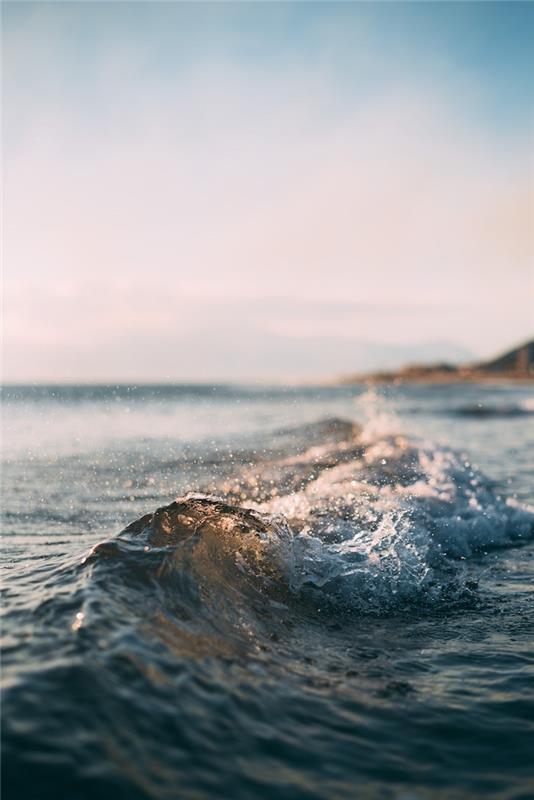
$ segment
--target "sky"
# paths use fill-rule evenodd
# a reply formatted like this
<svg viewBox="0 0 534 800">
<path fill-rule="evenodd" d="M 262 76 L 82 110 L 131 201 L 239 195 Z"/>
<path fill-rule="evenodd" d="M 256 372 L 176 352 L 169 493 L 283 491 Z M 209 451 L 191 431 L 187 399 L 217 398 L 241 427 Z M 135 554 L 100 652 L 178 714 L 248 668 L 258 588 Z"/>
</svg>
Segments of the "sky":
<svg viewBox="0 0 534 800">
<path fill-rule="evenodd" d="M 534 3 L 424 2 L 333 3 L 3 2 L 2 7 L 3 71 L 3 376 L 5 381 L 310 380 L 363 370 L 396 367 L 408 360 L 488 358 L 534 334 Z"/>
</svg>

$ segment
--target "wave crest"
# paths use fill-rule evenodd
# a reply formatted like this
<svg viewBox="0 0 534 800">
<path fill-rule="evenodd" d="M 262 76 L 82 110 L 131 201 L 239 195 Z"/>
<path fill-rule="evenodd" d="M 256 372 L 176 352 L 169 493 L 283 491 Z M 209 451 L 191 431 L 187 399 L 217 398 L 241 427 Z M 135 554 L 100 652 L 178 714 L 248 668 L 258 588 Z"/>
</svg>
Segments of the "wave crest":
<svg viewBox="0 0 534 800">
<path fill-rule="evenodd" d="M 517 543 L 534 535 L 534 511 L 501 496 L 465 456 L 445 447 L 409 439 L 375 424 L 362 431 L 349 424 L 328 426 L 324 444 L 314 441 L 309 449 L 252 466 L 235 479 L 219 484 L 225 498 L 191 493 L 128 526 L 115 543 L 159 560 L 152 570 L 157 583 L 181 592 L 186 582 L 198 608 L 217 614 L 222 607 L 229 618 L 238 613 L 242 619 L 270 602 L 326 608 L 333 606 L 360 613 L 387 613 L 407 603 L 427 605 L 464 599 L 473 592 L 465 562 L 474 554 Z M 105 556 L 109 543 L 95 550 L 95 556 Z"/>
</svg>

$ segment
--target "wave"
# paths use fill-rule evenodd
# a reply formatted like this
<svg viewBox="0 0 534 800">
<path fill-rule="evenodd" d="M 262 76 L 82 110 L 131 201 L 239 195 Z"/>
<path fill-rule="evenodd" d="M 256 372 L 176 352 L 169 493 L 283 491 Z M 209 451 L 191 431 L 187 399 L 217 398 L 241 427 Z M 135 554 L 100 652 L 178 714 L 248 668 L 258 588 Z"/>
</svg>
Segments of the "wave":
<svg viewBox="0 0 534 800">
<path fill-rule="evenodd" d="M 477 585 L 470 578 L 468 562 L 473 555 L 516 544 L 534 535 L 534 511 L 500 495 L 466 457 L 448 448 L 394 434 L 390 421 L 381 419 L 362 429 L 350 422 L 322 421 L 304 432 L 312 443 L 307 449 L 258 462 L 218 484 L 218 494 L 188 494 L 132 523 L 117 538 L 97 546 L 88 560 L 89 564 L 123 566 L 129 586 L 136 581 L 154 586 L 165 613 L 176 612 L 198 631 L 198 626 L 232 637 L 238 629 L 247 636 L 259 626 L 278 621 L 284 609 L 292 619 L 331 610 L 362 614 L 387 614 L 412 605 L 425 608 L 473 599 Z"/>
<path fill-rule="evenodd" d="M 526 400 L 521 403 L 507 403 L 497 404 L 475 403 L 459 406 L 448 412 L 458 416 L 477 418 L 490 418 L 494 417 L 498 418 L 517 417 L 534 415 L 534 400 Z"/>
</svg>

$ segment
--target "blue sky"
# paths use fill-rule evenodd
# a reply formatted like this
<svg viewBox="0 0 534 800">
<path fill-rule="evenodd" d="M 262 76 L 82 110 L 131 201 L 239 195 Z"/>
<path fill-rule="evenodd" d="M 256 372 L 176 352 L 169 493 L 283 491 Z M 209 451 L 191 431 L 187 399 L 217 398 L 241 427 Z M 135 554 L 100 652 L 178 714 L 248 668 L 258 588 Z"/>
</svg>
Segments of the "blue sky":
<svg viewBox="0 0 534 800">
<path fill-rule="evenodd" d="M 411 355 L 486 356 L 533 333 L 533 255 L 532 178 L 534 3 L 23 3 L 3 4 L 5 214 L 5 378 L 13 380 L 88 379 L 304 378 L 397 363 Z"/>
</svg>

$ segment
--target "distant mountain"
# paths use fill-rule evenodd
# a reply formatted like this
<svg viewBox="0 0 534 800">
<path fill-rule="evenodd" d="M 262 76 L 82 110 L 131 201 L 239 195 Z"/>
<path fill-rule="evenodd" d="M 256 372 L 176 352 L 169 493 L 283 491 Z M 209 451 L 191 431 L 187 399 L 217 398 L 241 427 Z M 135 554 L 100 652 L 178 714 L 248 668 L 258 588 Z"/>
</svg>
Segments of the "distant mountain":
<svg viewBox="0 0 534 800">
<path fill-rule="evenodd" d="M 413 382 L 430 382 L 435 383 L 464 382 L 483 380 L 534 380 L 534 339 L 514 348 L 491 360 L 457 365 L 444 361 L 429 363 L 412 363 L 394 371 L 384 371 L 353 375 L 343 378 L 342 383 L 348 383 L 367 381 L 388 383 Z"/>
<path fill-rule="evenodd" d="M 474 369 L 487 373 L 498 374 L 510 374 L 519 377 L 523 376 L 528 377 L 534 375 L 534 339 L 533 339 L 499 356 L 492 360 L 475 365 Z"/>
</svg>

